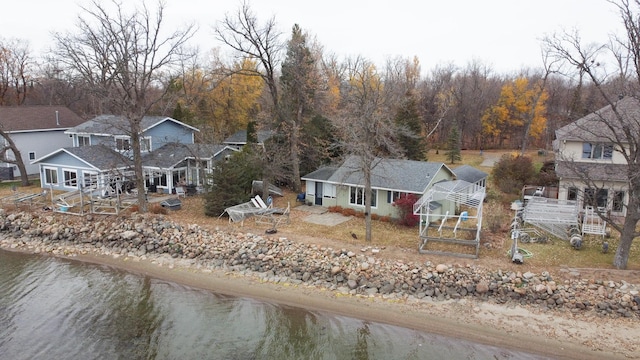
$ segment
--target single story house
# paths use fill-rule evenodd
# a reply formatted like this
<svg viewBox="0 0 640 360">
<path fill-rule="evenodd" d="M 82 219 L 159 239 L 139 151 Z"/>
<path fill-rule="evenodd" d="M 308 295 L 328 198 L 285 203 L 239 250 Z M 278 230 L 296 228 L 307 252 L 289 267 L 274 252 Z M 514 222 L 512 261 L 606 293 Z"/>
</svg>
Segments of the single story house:
<svg viewBox="0 0 640 360">
<path fill-rule="evenodd" d="M 37 174 L 39 170 L 38 165 L 31 162 L 62 147 L 72 146 L 71 140 L 65 131 L 82 123 L 84 119 L 65 106 L 54 105 L 56 106 L 0 106 L 0 129 L 8 134 L 20 152 L 28 174 Z M 0 166 L 9 170 L 13 177 L 21 176 L 18 169 L 13 163 L 0 162 Z M 13 152 L 7 150 L 7 159 L 15 159 Z M 2 142 L 3 147 L 9 144 L 3 137 Z"/>
<path fill-rule="evenodd" d="M 381 216 L 398 217 L 398 210 L 392 204 L 404 194 L 414 194 L 419 198 L 436 183 L 455 179 L 455 173 L 443 163 L 395 159 L 389 159 L 377 158 L 374 162 L 371 179 L 372 189 L 372 213 Z M 306 203 L 327 207 L 338 206 L 364 211 L 365 202 L 364 185 L 364 179 L 356 156 L 350 156 L 340 167 L 323 167 L 301 178 L 306 182 Z"/>
<path fill-rule="evenodd" d="M 131 171 L 132 163 L 130 159 L 104 145 L 91 145 L 93 146 L 71 147 L 61 148 L 32 162 L 39 167 L 41 187 L 55 190 L 72 191 L 81 188 L 88 188 L 93 186 L 98 189 L 131 177 Z"/>
</svg>

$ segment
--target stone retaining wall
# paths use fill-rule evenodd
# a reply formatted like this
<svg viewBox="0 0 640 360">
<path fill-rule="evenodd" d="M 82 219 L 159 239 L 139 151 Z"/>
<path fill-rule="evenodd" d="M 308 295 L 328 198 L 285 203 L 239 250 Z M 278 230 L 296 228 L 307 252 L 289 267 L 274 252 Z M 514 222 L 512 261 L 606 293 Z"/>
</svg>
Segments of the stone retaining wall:
<svg viewBox="0 0 640 360">
<path fill-rule="evenodd" d="M 422 263 L 383 259 L 376 255 L 299 243 L 289 239 L 245 233 L 209 232 L 197 225 L 182 226 L 157 215 L 135 215 L 131 217 L 107 217 L 91 215 L 82 218 L 58 214 L 21 212 L 7 213 L 0 209 L 0 247 L 15 248 L 35 253 L 48 253 L 67 256 L 79 253 L 86 253 L 180 260 L 187 265 L 234 272 L 276 283 L 302 284 L 353 295 L 378 296 L 389 299 L 420 301 L 438 301 L 471 297 L 482 300 L 539 307 L 544 309 L 582 313 L 591 312 L 610 317 L 640 317 L 640 298 L 636 284 L 577 279 L 556 283 L 549 273 L 511 272 L 468 266 Z"/>
</svg>

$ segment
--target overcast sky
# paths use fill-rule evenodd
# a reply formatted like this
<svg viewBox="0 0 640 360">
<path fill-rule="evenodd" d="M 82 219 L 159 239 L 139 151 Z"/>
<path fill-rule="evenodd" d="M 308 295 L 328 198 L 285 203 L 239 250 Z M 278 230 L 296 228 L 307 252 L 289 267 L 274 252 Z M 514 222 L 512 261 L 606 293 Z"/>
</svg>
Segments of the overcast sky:
<svg viewBox="0 0 640 360">
<path fill-rule="evenodd" d="M 325 50 L 341 57 L 361 55 L 381 65 L 388 57 L 419 58 L 424 73 L 439 65 L 451 62 L 461 67 L 473 60 L 481 61 L 500 73 L 516 72 L 524 67 L 541 67 L 540 40 L 546 35 L 566 29 L 578 28 L 585 41 L 604 42 L 609 33 L 620 31 L 620 21 L 614 7 L 605 0 L 379 0 L 327 0 L 321 1 L 287 0 L 251 0 L 250 5 L 262 23 L 274 16 L 282 33 L 288 38 L 293 24 L 297 23 L 324 46 Z M 89 0 L 30 0 L 12 1 L 4 0 L 0 9 L 2 28 L 1 37 L 28 40 L 34 53 L 42 53 L 51 43 L 51 31 L 73 31 L 77 16 L 81 13 L 80 5 L 89 5 Z M 241 0 L 165 0 L 167 7 L 167 22 L 174 26 L 187 22 L 195 22 L 200 28 L 194 40 L 202 51 L 221 46 L 214 37 L 212 27 L 228 13 L 236 12 L 240 8 Z"/>
</svg>

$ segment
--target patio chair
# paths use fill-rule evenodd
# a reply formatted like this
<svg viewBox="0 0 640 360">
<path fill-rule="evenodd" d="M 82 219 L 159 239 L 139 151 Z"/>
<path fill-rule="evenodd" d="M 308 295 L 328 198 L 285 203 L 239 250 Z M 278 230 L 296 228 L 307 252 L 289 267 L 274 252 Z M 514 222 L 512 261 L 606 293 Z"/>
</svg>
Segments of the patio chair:
<svg viewBox="0 0 640 360">
<path fill-rule="evenodd" d="M 175 188 L 176 193 L 178 197 L 183 196 L 181 197 L 186 198 L 186 192 L 184 187 L 180 186 L 179 186 Z"/>
</svg>

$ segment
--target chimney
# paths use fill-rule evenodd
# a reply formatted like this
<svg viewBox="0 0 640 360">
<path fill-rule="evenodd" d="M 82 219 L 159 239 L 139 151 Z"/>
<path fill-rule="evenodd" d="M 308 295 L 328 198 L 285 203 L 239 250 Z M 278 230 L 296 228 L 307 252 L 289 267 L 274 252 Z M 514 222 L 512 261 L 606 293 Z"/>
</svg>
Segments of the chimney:
<svg viewBox="0 0 640 360">
<path fill-rule="evenodd" d="M 55 113 L 56 121 L 56 125 L 59 126 L 60 126 L 59 117 L 59 113 L 56 109 Z"/>
</svg>

